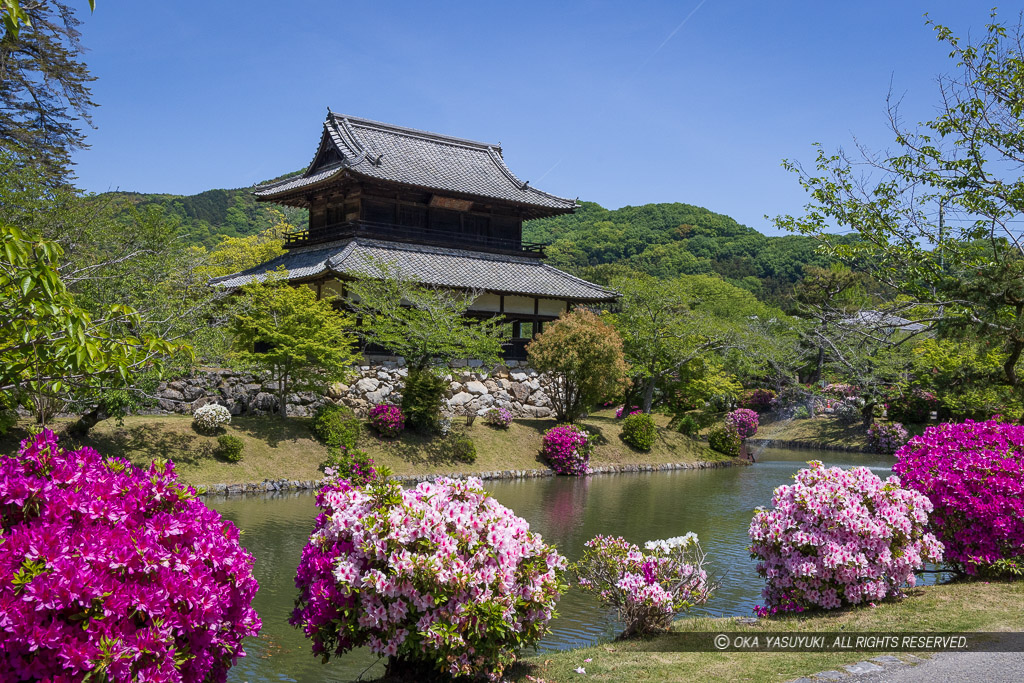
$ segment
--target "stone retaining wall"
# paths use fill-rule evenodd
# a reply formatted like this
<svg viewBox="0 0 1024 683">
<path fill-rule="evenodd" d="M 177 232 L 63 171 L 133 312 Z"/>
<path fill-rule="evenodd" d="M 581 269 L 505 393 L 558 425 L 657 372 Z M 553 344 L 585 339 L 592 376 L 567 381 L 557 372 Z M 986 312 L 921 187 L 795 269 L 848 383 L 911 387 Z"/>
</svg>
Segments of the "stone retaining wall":
<svg viewBox="0 0 1024 683">
<path fill-rule="evenodd" d="M 213 484 L 206 487 L 203 495 L 211 496 L 218 495 L 222 496 L 255 493 L 285 492 L 318 489 L 323 486 L 326 480 L 293 480 L 281 479 L 245 484 Z M 589 475 L 669 471 L 676 470 L 694 470 L 713 469 L 752 464 L 739 458 L 724 461 L 685 463 L 640 464 L 599 466 L 591 469 Z M 522 470 L 488 471 L 476 473 L 462 473 L 411 475 L 393 475 L 391 478 L 404 484 L 414 484 L 425 481 L 433 481 L 441 477 L 457 478 L 476 477 L 485 480 L 499 480 L 540 478 L 556 476 L 552 469 L 530 469 Z"/>
<path fill-rule="evenodd" d="M 492 407 L 506 408 L 516 417 L 546 417 L 552 414 L 552 405 L 547 393 L 552 379 L 514 361 L 489 369 L 482 367 L 479 361 L 455 361 L 444 378 L 448 384 L 443 410 L 447 416 L 483 414 Z M 228 370 L 201 370 L 191 376 L 160 384 L 157 393 L 159 411 L 190 414 L 203 404 L 212 403 L 223 405 L 234 415 L 266 415 L 278 412 L 275 384 L 269 378 Z M 362 416 L 374 405 L 401 402 L 401 393 L 408 370 L 400 358 L 381 360 L 353 368 L 354 375 L 348 384 L 338 383 L 331 385 L 326 393 L 300 392 L 288 395 L 288 416 L 309 416 L 323 403 L 330 402 L 347 405 Z"/>
</svg>

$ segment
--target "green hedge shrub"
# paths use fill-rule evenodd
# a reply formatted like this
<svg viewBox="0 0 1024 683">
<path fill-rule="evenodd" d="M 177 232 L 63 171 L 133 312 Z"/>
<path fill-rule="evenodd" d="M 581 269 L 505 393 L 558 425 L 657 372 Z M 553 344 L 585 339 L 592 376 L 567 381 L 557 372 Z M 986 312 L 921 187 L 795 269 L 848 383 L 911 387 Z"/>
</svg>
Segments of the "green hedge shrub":
<svg viewBox="0 0 1024 683">
<path fill-rule="evenodd" d="M 312 431 L 327 447 L 343 448 L 354 448 L 359 438 L 361 427 L 360 421 L 351 410 L 344 406 L 327 403 L 320 406 L 316 411 L 313 418 Z"/>
<path fill-rule="evenodd" d="M 686 414 L 679 418 L 675 425 L 677 431 L 687 436 L 695 436 L 699 431 L 701 427 L 700 423 L 693 415 Z"/>
<path fill-rule="evenodd" d="M 225 434 L 218 437 L 218 444 L 214 452 L 216 456 L 221 458 L 230 462 L 238 462 L 242 460 L 242 454 L 244 447 L 244 443 L 240 438 L 230 435 Z"/>
<path fill-rule="evenodd" d="M 452 458 L 457 461 L 462 463 L 471 464 L 475 462 L 477 457 L 477 452 L 475 444 L 470 437 L 462 433 L 453 433 L 448 438 L 450 446 Z"/>
<path fill-rule="evenodd" d="M 723 424 L 713 428 L 709 434 L 708 441 L 710 447 L 714 450 L 723 454 L 734 457 L 739 455 L 742 441 L 735 429 Z"/>
<path fill-rule="evenodd" d="M 623 419 L 620 436 L 625 443 L 641 451 L 650 451 L 655 442 L 656 434 L 656 425 L 651 415 L 643 413 L 636 413 Z"/>
<path fill-rule="evenodd" d="M 443 379 L 429 370 L 410 370 L 404 384 L 402 394 L 401 411 L 405 415 L 407 427 L 424 434 L 436 433 L 440 431 L 439 426 L 441 405 L 447 385 Z"/>
</svg>

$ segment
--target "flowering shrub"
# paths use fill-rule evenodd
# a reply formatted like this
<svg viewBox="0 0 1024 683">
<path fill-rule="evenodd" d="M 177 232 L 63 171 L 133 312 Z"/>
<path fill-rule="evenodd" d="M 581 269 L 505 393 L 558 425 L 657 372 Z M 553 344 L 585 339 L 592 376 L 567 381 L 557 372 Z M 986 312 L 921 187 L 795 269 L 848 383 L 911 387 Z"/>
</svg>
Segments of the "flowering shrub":
<svg viewBox="0 0 1024 683">
<path fill-rule="evenodd" d="M 342 447 L 328 447 L 328 457 L 321 467 L 327 477 L 347 480 L 354 487 L 363 486 L 379 477 L 389 476 L 390 470 L 385 467 L 376 467 L 373 460 L 368 454 L 360 449 Z"/>
<path fill-rule="evenodd" d="M 484 418 L 486 424 L 503 429 L 508 429 L 513 419 L 512 413 L 505 408 L 495 407 L 487 411 Z"/>
<path fill-rule="evenodd" d="M 637 406 L 632 406 L 627 413 L 625 409 L 625 405 L 618 407 L 614 416 L 618 419 L 632 415 L 642 413 L 641 407 Z"/>
<path fill-rule="evenodd" d="M 404 430 L 405 424 L 405 418 L 398 406 L 381 404 L 373 407 L 369 413 L 369 420 L 371 425 L 381 436 L 390 437 L 394 437 Z"/>
<path fill-rule="evenodd" d="M 754 410 L 740 408 L 727 414 L 725 418 L 726 424 L 733 428 L 741 440 L 744 440 L 755 435 L 759 425 L 759 420 L 758 415 Z"/>
<path fill-rule="evenodd" d="M 909 434 L 903 425 L 897 422 L 877 423 L 867 430 L 867 435 L 869 446 L 874 452 L 882 454 L 894 454 L 907 442 Z"/>
<path fill-rule="evenodd" d="M 542 453 L 556 473 L 577 476 L 586 474 L 589 470 L 589 460 L 593 447 L 589 434 L 582 428 L 571 425 L 559 425 L 548 430 L 544 435 L 542 443 Z"/>
<path fill-rule="evenodd" d="M 692 532 L 680 537 L 645 543 L 646 554 L 620 537 L 597 536 L 585 544 L 586 549 L 580 560 L 571 567 L 579 587 L 585 591 L 595 594 L 603 604 L 617 609 L 619 618 L 625 626 L 623 637 L 668 629 L 674 615 L 687 611 L 692 606 L 705 603 L 717 586 L 710 582 L 703 566 L 705 557 L 696 535 Z"/>
<path fill-rule="evenodd" d="M 752 389 L 743 392 L 740 396 L 738 401 L 739 407 L 761 412 L 765 412 L 771 409 L 771 404 L 776 395 L 774 391 L 767 389 Z"/>
<path fill-rule="evenodd" d="M 708 442 L 710 447 L 717 452 L 734 457 L 738 456 L 741 448 L 742 442 L 735 428 L 727 424 L 720 424 L 711 429 L 708 436 Z"/>
<path fill-rule="evenodd" d="M 321 511 L 297 569 L 296 584 L 300 592 L 291 621 L 313 640 L 312 651 L 326 659 L 364 645 L 375 653 L 389 657 L 389 674 L 403 662 L 415 664 L 421 677 L 427 668 L 455 676 L 488 674 L 494 680 L 515 660 L 518 648 L 535 644 L 545 632 L 558 597 L 565 587 L 560 577 L 566 560 L 529 529 L 529 525 L 483 491 L 480 479 L 454 480 L 443 478 L 406 490 L 393 481 L 378 480 L 361 490 L 342 480 L 322 488 L 316 500 Z"/>
<path fill-rule="evenodd" d="M 891 477 L 885 483 L 864 466 L 850 469 L 825 468 L 820 461 L 814 461 L 795 475 L 795 484 L 775 488 L 772 509 L 757 510 L 749 527 L 751 557 L 758 561 L 757 572 L 767 580 L 762 594 L 768 605 L 758 613 L 815 608 L 833 609 L 897 595 L 904 584 L 915 585 L 914 571 L 926 561 L 941 561 L 942 545 L 926 528 L 932 503 L 916 490 L 901 488 L 899 478 Z"/>
<path fill-rule="evenodd" d="M 144 471 L 118 459 L 105 460 L 93 449 L 62 451 L 53 432 L 45 431 L 23 443 L 17 456 L 0 457 L 0 680 L 82 680 L 93 675 L 106 680 L 189 681 L 224 681 L 231 666 L 242 655 L 242 638 L 257 633 L 262 623 L 250 605 L 258 586 L 252 575 L 253 557 L 240 545 L 238 529 L 195 498 L 195 490 L 177 483 L 172 464 L 154 464 Z"/>
<path fill-rule="evenodd" d="M 898 451 L 894 470 L 908 486 L 928 496 L 935 508 L 931 518 L 932 528 L 946 546 L 946 559 L 972 575 L 991 568 L 995 573 L 1015 568 L 1011 565 L 1024 557 L 1024 426 L 990 421 L 983 422 L 948 423 L 927 428 L 923 435 L 915 437 Z"/>
<path fill-rule="evenodd" d="M 651 415 L 642 413 L 630 415 L 624 419 L 621 431 L 621 438 L 627 444 L 641 451 L 650 451 L 655 442 L 657 431 L 655 422 Z"/>
<path fill-rule="evenodd" d="M 825 412 L 830 413 L 842 423 L 847 424 L 853 424 L 863 419 L 863 412 L 865 405 L 864 399 L 857 397 L 848 397 L 834 401 L 830 401 L 826 403 Z"/>
<path fill-rule="evenodd" d="M 198 408 L 193 414 L 193 422 L 197 429 L 203 432 L 212 432 L 217 430 L 223 425 L 229 424 L 231 420 L 231 415 L 227 408 L 218 404 L 210 403 Z"/>
<path fill-rule="evenodd" d="M 893 420 L 911 423 L 923 423 L 929 421 L 932 412 L 942 413 L 940 401 L 934 393 L 916 388 L 908 392 L 890 399 L 887 404 L 888 417 Z"/>
<path fill-rule="evenodd" d="M 823 393 L 829 396 L 839 398 L 851 398 L 857 396 L 859 392 L 857 387 L 849 384 L 841 383 L 830 383 L 823 389 Z"/>
</svg>

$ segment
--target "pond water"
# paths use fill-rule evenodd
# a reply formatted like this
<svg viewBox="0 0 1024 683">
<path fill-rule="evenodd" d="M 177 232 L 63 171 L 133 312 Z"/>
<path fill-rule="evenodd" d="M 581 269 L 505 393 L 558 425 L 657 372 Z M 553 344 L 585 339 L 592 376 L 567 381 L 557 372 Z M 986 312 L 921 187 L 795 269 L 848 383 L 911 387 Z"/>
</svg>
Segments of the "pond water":
<svg viewBox="0 0 1024 683">
<path fill-rule="evenodd" d="M 890 456 L 803 450 L 763 449 L 755 466 L 703 470 L 483 482 L 487 490 L 528 522 L 572 561 L 579 557 L 584 543 L 597 534 L 620 535 L 637 544 L 696 531 L 708 556 L 711 570 L 723 584 L 708 604 L 693 613 L 714 616 L 750 616 L 759 599 L 762 583 L 747 552 L 747 531 L 754 508 L 770 504 L 773 488 L 790 482 L 792 475 L 810 459 L 821 459 L 827 466 L 867 466 L 885 478 L 893 461 Z M 310 654 L 309 641 L 287 623 L 296 593 L 293 582 L 297 563 L 317 512 L 312 492 L 296 493 L 211 499 L 210 504 L 243 530 L 242 541 L 256 558 L 255 574 L 261 587 L 253 603 L 264 623 L 260 636 L 246 640 L 247 656 L 232 670 L 229 681 L 350 681 L 368 669 L 365 679 L 383 674 L 383 663 L 368 651 L 357 651 L 324 665 Z M 587 645 L 616 635 L 614 619 L 590 597 L 570 588 L 558 603 L 558 617 L 552 621 L 550 634 L 540 644 L 541 651 Z"/>
</svg>

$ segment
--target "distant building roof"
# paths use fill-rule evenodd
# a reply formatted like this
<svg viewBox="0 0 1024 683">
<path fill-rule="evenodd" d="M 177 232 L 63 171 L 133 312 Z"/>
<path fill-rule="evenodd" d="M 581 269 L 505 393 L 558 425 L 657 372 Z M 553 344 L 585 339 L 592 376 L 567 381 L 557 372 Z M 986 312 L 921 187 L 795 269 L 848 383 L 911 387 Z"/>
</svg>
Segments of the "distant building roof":
<svg viewBox="0 0 1024 683">
<path fill-rule="evenodd" d="M 401 274 L 426 284 L 455 288 L 486 290 L 490 292 L 589 302 L 611 301 L 617 297 L 617 293 L 571 275 L 532 258 L 490 254 L 471 251 L 355 238 L 332 244 L 298 248 L 257 267 L 238 273 L 214 279 L 211 284 L 231 288 L 240 287 L 254 280 L 263 280 L 268 273 L 283 267 L 288 271 L 288 279 L 294 281 L 308 280 L 324 274 L 345 277 L 372 274 L 371 262 L 375 260 L 394 263 Z"/>
<path fill-rule="evenodd" d="M 538 208 L 547 216 L 573 211 L 578 205 L 575 200 L 563 198 L 541 191 L 518 179 L 504 163 L 500 146 L 417 130 L 329 112 L 324 124 L 320 145 L 310 167 L 303 174 L 256 187 L 254 192 L 258 199 L 305 205 L 304 192 L 334 179 L 344 173 L 436 191 L 475 196 Z"/>
</svg>

